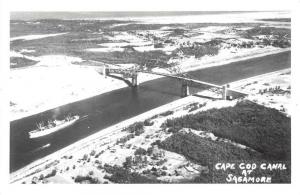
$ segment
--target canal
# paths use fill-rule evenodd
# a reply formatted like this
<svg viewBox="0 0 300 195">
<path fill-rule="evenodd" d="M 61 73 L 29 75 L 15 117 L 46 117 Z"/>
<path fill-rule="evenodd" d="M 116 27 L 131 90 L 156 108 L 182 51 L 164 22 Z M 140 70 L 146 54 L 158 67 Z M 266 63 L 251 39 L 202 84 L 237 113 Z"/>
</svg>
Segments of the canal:
<svg viewBox="0 0 300 195">
<path fill-rule="evenodd" d="M 10 122 L 10 172 L 16 171 L 35 160 L 41 158 L 69 145 L 98 131 L 121 121 L 132 117 L 175 100 L 181 98 L 181 84 L 172 78 L 160 78 L 155 80 L 149 81 L 141 84 L 135 89 L 129 87 L 116 90 L 87 99 L 62 106 L 51 110 L 18 120 Z M 195 79 L 216 84 L 223 84 L 250 77 L 257 75 L 291 67 L 291 51 L 281 53 L 232 63 L 224 66 L 214 67 L 189 72 L 188 75 Z M 36 123 L 38 122 L 56 118 L 63 118 L 67 113 L 77 114 L 81 116 L 88 115 L 88 117 L 72 126 L 61 131 L 56 132 L 47 136 L 35 139 L 29 139 L 28 132 L 36 128 Z M 202 89 L 192 89 L 193 93 Z"/>
</svg>

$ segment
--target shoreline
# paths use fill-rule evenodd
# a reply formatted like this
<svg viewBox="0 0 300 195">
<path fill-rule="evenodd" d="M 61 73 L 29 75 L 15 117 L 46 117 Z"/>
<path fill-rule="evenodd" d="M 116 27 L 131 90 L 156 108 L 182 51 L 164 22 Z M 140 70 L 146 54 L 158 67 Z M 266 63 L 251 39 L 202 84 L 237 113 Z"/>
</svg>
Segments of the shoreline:
<svg viewBox="0 0 300 195">
<path fill-rule="evenodd" d="M 286 49 L 278 48 L 274 48 L 273 50 L 269 51 L 258 51 L 253 55 L 250 54 L 253 52 L 243 53 L 242 53 L 233 58 L 225 59 L 220 59 L 212 60 L 200 66 L 197 64 L 193 65 L 183 66 L 184 70 L 183 72 L 186 72 L 198 70 L 212 67 L 219 66 L 227 65 L 234 62 L 246 60 L 265 56 L 279 53 L 289 51 L 291 51 L 291 48 L 284 48 Z M 108 89 L 108 88 L 99 92 L 94 93 L 86 95 L 80 96 L 71 100 L 66 101 L 56 105 L 52 105 L 43 107 L 30 112 L 30 111 L 22 115 L 20 114 L 15 114 L 15 117 L 11 112 L 10 122 L 11 122 L 22 119 L 23 118 L 32 116 L 42 112 L 48 111 L 53 109 L 67 104 L 74 103 L 80 101 L 110 92 L 116 90 L 121 89 L 126 87 L 128 86 L 124 83 L 125 84 L 120 84 L 114 85 Z M 148 74 L 138 82 L 141 83 L 157 79 L 157 78 L 161 78 L 163 76 L 151 75 Z"/>
<path fill-rule="evenodd" d="M 95 141 L 101 140 L 110 135 L 113 135 L 117 133 L 121 133 L 122 129 L 138 121 L 142 121 L 152 117 L 153 116 L 169 110 L 172 110 L 184 107 L 196 101 L 197 97 L 193 96 L 188 96 L 188 97 L 176 100 L 136 116 L 120 122 L 116 124 L 106 128 L 98 132 L 80 140 L 47 156 L 33 162 L 18 170 L 14 172 L 10 173 L 10 183 L 14 183 L 25 178 L 33 173 L 37 170 L 43 171 L 43 167 L 48 163 L 54 162 L 54 161 L 59 159 L 63 156 L 69 153 L 73 153 L 81 150 L 94 144 Z M 271 76 L 275 74 L 281 74 L 285 72 L 290 71 L 290 67 L 289 69 L 284 69 L 248 78 L 251 80 L 267 76 L 267 77 Z M 233 85 L 241 83 L 245 81 L 245 79 L 241 79 L 229 84 Z"/>
<path fill-rule="evenodd" d="M 63 155 L 70 152 L 75 152 L 76 150 L 80 150 L 80 148 L 84 148 L 89 146 L 91 142 L 102 137 L 118 132 L 121 132 L 122 129 L 138 121 L 142 121 L 147 119 L 155 115 L 166 111 L 171 109 L 175 109 L 189 104 L 195 97 L 193 96 L 188 96 L 188 97 L 177 100 L 164 105 L 153 109 L 141 114 L 118 123 L 109 127 L 105 128 L 98 132 L 80 140 L 49 155 L 37 160 L 14 172 L 10 172 L 11 178 L 17 177 L 20 174 L 26 176 L 26 172 L 32 169 L 36 169 L 40 168 L 50 161 L 53 161 Z M 18 178 L 12 179 L 11 184 L 19 180 Z"/>
</svg>

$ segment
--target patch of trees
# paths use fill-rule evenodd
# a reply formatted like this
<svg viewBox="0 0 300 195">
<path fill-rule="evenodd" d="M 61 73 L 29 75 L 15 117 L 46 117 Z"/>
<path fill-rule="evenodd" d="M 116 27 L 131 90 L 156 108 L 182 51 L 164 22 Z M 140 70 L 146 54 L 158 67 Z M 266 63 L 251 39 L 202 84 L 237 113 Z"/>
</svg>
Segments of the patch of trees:
<svg viewBox="0 0 300 195">
<path fill-rule="evenodd" d="M 247 42 L 243 41 L 240 45 L 239 43 L 237 47 L 242 48 L 253 48 L 254 46 L 254 42 L 252 41 Z"/>
<path fill-rule="evenodd" d="M 268 18 L 266 19 L 259 19 L 262 21 L 270 21 L 285 22 L 291 22 L 291 18 Z"/>
<path fill-rule="evenodd" d="M 129 140 L 135 137 L 135 135 L 131 133 L 127 135 L 123 137 L 121 137 L 121 138 L 117 140 L 116 144 L 121 144 L 119 143 L 123 144 L 127 142 Z"/>
<path fill-rule="evenodd" d="M 170 33 L 169 36 L 184 36 L 184 35 L 186 31 L 185 29 L 181 28 L 176 28 L 172 30 L 174 31 Z"/>
<path fill-rule="evenodd" d="M 164 44 L 160 42 L 161 43 L 158 43 L 154 44 L 154 48 L 164 48 Z"/>
<path fill-rule="evenodd" d="M 168 116 L 174 113 L 174 111 L 170 111 L 172 110 L 168 111 L 167 111 L 160 114 L 158 115 L 164 116 Z"/>
<path fill-rule="evenodd" d="M 146 150 L 142 148 L 139 148 L 135 150 L 134 155 L 146 155 L 147 153 L 147 151 Z"/>
<path fill-rule="evenodd" d="M 116 31 L 127 31 L 131 30 L 134 31 L 138 30 L 136 31 L 147 30 L 156 30 L 160 29 L 160 28 L 165 26 L 165 24 L 143 24 L 135 23 L 131 23 L 131 24 L 120 26 L 116 26 L 112 28 L 110 28 L 111 30 Z M 168 26 L 175 26 L 173 27 L 177 26 L 181 26 L 177 24 L 168 24 Z"/>
<path fill-rule="evenodd" d="M 202 173 L 194 179 L 185 181 L 187 183 L 226 183 L 225 179 L 228 173 L 232 173 L 238 175 L 237 170 L 231 170 L 226 172 L 222 172 L 214 170 L 215 163 L 222 162 L 253 162 L 257 164 L 260 162 L 266 162 L 263 155 L 257 152 L 243 149 L 239 148 L 227 143 L 221 142 L 217 142 L 203 138 L 197 136 L 192 133 L 185 133 L 179 132 L 174 134 L 161 143 L 161 147 L 167 150 L 178 153 L 183 155 L 187 158 L 200 164 L 208 167 L 208 170 Z M 284 161 L 289 169 L 285 171 L 264 171 L 259 169 L 254 172 L 251 176 L 258 176 L 267 175 L 272 177 L 272 183 L 289 183 L 291 179 L 290 176 L 290 161 Z"/>
<path fill-rule="evenodd" d="M 269 27 L 263 27 L 257 26 L 253 28 L 245 31 L 243 31 L 243 37 L 252 39 L 255 37 L 253 36 L 262 35 L 269 35 L 278 36 L 280 38 L 285 37 L 289 38 L 291 37 L 291 33 L 290 29 L 283 28 Z"/>
<path fill-rule="evenodd" d="M 137 122 L 133 124 L 124 129 L 123 131 L 126 131 L 134 135 L 134 136 L 138 136 L 142 134 L 143 132 L 144 134 L 144 123 L 142 122 Z"/>
<path fill-rule="evenodd" d="M 262 44 L 266 46 L 271 46 L 283 48 L 287 48 L 291 46 L 291 44 L 289 40 L 283 39 L 278 40 L 278 39 L 273 40 L 271 39 L 264 38 L 263 40 L 262 38 Z"/>
<path fill-rule="evenodd" d="M 15 68 L 25 67 L 34 65 L 39 62 L 37 61 L 36 61 L 23 57 L 24 58 L 20 57 L 10 57 L 10 68 L 14 69 Z"/>
<path fill-rule="evenodd" d="M 199 58 L 203 56 L 208 55 L 212 56 L 213 55 L 217 55 L 219 51 L 219 48 L 216 46 L 206 45 L 202 45 L 194 44 L 191 46 L 181 46 L 181 47 L 176 49 L 172 52 L 172 56 L 179 56 L 177 55 L 182 54 L 185 56 L 194 56 L 195 58 Z"/>
<path fill-rule="evenodd" d="M 275 86 L 273 89 L 273 87 L 262 89 L 259 90 L 259 94 L 269 93 L 276 94 L 281 94 L 290 93 L 290 90 L 284 90 L 279 87 L 281 86 Z"/>
<path fill-rule="evenodd" d="M 151 119 L 148 119 L 144 121 L 144 125 L 147 126 L 151 126 L 155 123 L 152 121 L 151 120 Z"/>
<path fill-rule="evenodd" d="M 147 122 L 143 121 L 145 122 L 137 122 L 123 129 L 122 131 L 126 131 L 130 133 L 129 134 L 124 136 L 117 140 L 117 144 L 123 144 L 127 142 L 129 140 L 135 137 L 136 136 L 138 136 L 145 132 L 144 128 L 144 124 L 145 125 L 149 126 L 153 124 L 154 123 Z"/>
<path fill-rule="evenodd" d="M 284 28 L 266 27 L 260 27 L 258 26 L 251 29 L 244 31 L 243 31 L 241 35 L 245 38 L 251 39 L 255 39 L 256 36 L 261 35 L 271 36 L 273 38 L 265 38 L 261 39 L 261 42 L 257 42 L 257 44 L 261 44 L 265 46 L 271 46 L 283 48 L 286 48 L 291 46 L 291 41 L 290 43 L 291 35 L 291 30 L 289 29 Z"/>
<path fill-rule="evenodd" d="M 53 169 L 51 172 L 44 176 L 43 175 L 39 177 L 42 179 L 52 177 L 56 175 L 57 171 L 56 169 Z"/>
<path fill-rule="evenodd" d="M 133 172 L 128 169 L 121 167 L 114 165 L 116 166 L 111 166 L 107 164 L 105 164 L 103 168 L 104 168 L 107 173 L 111 174 L 111 176 L 106 175 L 104 178 L 114 183 L 161 183 L 160 181 L 154 178 L 150 178 L 142 175 L 136 172 Z"/>
<path fill-rule="evenodd" d="M 168 116 L 174 113 L 174 111 L 170 111 L 172 110 L 168 111 L 152 116 L 149 120 L 154 119 L 160 116 L 164 116 L 162 117 Z"/>
<path fill-rule="evenodd" d="M 196 103 L 191 104 L 190 107 L 191 107 L 188 112 L 191 112 L 200 108 L 204 107 L 206 104 L 206 102 L 202 104 Z"/>
<path fill-rule="evenodd" d="M 261 155 L 257 152 L 254 152 L 249 150 L 245 150 L 224 142 L 217 142 L 197 136 L 192 133 L 187 133 L 177 132 L 170 137 L 163 141 L 162 142 L 160 147 L 167 150 L 181 154 L 191 160 L 201 164 L 202 165 L 207 166 L 212 163 L 221 162 L 227 162 L 231 161 L 242 160 L 259 159 Z"/>
<path fill-rule="evenodd" d="M 98 184 L 100 183 L 98 179 L 93 177 L 89 174 L 90 175 L 83 176 L 79 175 L 75 178 L 74 182 L 75 180 L 75 183 L 85 183 L 94 184 Z"/>
<path fill-rule="evenodd" d="M 197 130 L 207 131 L 212 133 L 219 137 L 228 139 L 247 146 L 263 154 L 265 159 L 282 160 L 290 160 L 291 140 L 291 135 L 290 118 L 274 109 L 268 108 L 249 101 L 238 102 L 236 106 L 219 109 L 212 109 L 202 112 L 197 113 L 174 119 L 169 119 L 163 124 L 175 133 L 184 128 L 190 128 Z"/>
<path fill-rule="evenodd" d="M 202 45 L 209 46 L 214 46 L 214 47 L 218 46 L 222 43 L 225 42 L 221 39 L 213 39 L 204 43 L 202 43 Z"/>
<path fill-rule="evenodd" d="M 117 64 L 120 63 L 129 63 L 138 64 L 145 67 L 150 69 L 156 67 L 169 67 L 173 65 L 168 63 L 169 59 L 173 56 L 169 55 L 168 55 L 164 52 L 160 50 L 148 51 L 141 52 L 130 49 L 131 50 L 127 49 L 127 50 L 120 52 L 122 51 L 108 52 L 99 52 L 95 53 L 91 52 L 81 52 L 79 51 L 75 54 L 80 56 L 86 60 L 94 60 L 101 61 L 105 63 Z"/>
</svg>

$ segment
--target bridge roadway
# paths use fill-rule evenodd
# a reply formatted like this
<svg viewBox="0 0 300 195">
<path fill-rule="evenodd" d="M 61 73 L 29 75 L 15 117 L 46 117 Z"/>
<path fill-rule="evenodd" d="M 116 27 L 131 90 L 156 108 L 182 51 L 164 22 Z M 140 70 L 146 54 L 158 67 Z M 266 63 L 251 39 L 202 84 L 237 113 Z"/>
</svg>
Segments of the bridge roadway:
<svg viewBox="0 0 300 195">
<path fill-rule="evenodd" d="M 161 73 L 149 71 L 140 70 L 128 69 L 120 69 L 110 68 L 106 68 L 107 69 L 102 72 L 106 72 L 102 74 L 108 75 L 111 73 L 121 74 L 124 75 L 124 78 L 133 77 L 140 72 L 144 73 L 157 75 L 164 76 L 176 79 L 183 81 L 185 81 L 188 85 L 192 87 L 196 87 L 200 84 L 201 85 L 206 85 L 218 88 L 222 88 L 222 86 L 206 82 L 198 80 L 185 77 L 177 75 L 178 74 L 173 75 L 171 74 Z"/>
<path fill-rule="evenodd" d="M 130 78 L 132 79 L 131 84 L 132 87 L 136 87 L 138 85 L 137 76 L 139 72 L 144 73 L 157 75 L 172 78 L 180 81 L 181 83 L 181 97 L 185 97 L 191 94 L 190 93 L 189 87 L 199 88 L 203 88 L 203 86 L 205 86 L 217 88 L 222 89 L 222 99 L 226 99 L 228 95 L 236 95 L 234 96 L 247 95 L 244 93 L 227 89 L 228 85 L 218 85 L 211 83 L 194 79 L 193 79 L 176 74 L 172 75 L 173 74 L 159 73 L 150 71 L 140 70 L 135 70 L 134 68 L 126 69 L 122 69 L 110 68 L 106 66 L 105 68 L 104 66 L 101 72 L 105 75 L 110 75 L 111 73 L 120 74 L 125 78 Z"/>
<path fill-rule="evenodd" d="M 198 80 L 185 77 L 177 75 L 167 74 L 163 73 L 159 73 L 150 71 L 138 71 L 141 72 L 150 74 L 161 75 L 159 76 L 164 76 L 176 79 L 183 81 L 185 81 L 188 86 L 192 87 L 196 87 L 200 85 L 205 85 L 218 88 L 222 88 L 222 86 Z"/>
</svg>

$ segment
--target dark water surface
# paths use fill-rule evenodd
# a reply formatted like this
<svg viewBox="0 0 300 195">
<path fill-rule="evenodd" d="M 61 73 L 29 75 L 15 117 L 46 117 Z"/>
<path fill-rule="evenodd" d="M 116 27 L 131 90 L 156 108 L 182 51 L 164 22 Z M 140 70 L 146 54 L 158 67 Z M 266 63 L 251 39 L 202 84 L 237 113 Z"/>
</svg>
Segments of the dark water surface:
<svg viewBox="0 0 300 195">
<path fill-rule="evenodd" d="M 14 121 L 10 123 L 10 172 L 15 171 L 35 160 L 50 154 L 102 129 L 152 109 L 180 98 L 181 92 L 181 86 L 179 82 L 170 78 L 161 78 L 155 80 L 146 82 L 141 84 L 135 89 L 129 87 L 112 91 L 98 96 L 66 105 L 38 114 L 18 120 Z M 291 67 L 290 52 L 283 52 L 283 53 L 271 55 L 253 59 L 236 62 L 223 66 L 208 68 L 196 71 L 192 71 L 188 73 L 192 78 L 216 84 L 223 84 L 253 76 Z M 88 117 L 80 121 L 73 126 L 41 138 L 33 139 L 29 139 L 28 132 L 36 128 L 35 124 L 43 120 L 47 120 L 53 118 L 60 118 L 69 113 L 77 114 L 81 116 L 88 115 Z M 192 89 L 193 93 L 202 89 Z M 42 147 L 50 143 L 49 147 Z"/>
</svg>

